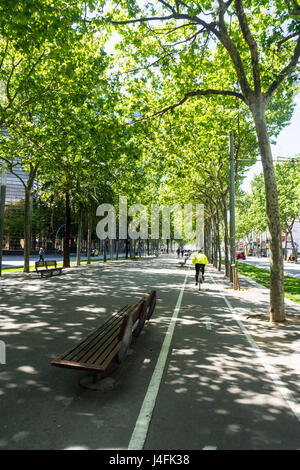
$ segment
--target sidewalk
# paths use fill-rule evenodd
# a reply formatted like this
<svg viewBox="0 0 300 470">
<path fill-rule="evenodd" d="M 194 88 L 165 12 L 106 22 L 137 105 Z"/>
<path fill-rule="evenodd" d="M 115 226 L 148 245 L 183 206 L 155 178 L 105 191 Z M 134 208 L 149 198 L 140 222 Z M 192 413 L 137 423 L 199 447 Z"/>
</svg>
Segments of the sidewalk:
<svg viewBox="0 0 300 470">
<path fill-rule="evenodd" d="M 194 284 L 194 271 L 188 267 L 179 269 L 177 259 L 165 256 L 157 258 L 109 263 L 98 263 L 68 270 L 65 275 L 43 280 L 31 274 L 6 275 L 1 281 L 0 339 L 6 343 L 6 365 L 0 365 L 0 449 L 140 449 L 275 449 L 300 449 L 299 377 L 300 311 L 298 306 L 287 305 L 287 324 L 273 325 L 267 322 L 268 292 L 243 279 L 243 291 L 233 291 L 220 273 L 210 266 L 201 293 Z M 157 307 L 151 320 L 134 343 L 126 360 L 114 374 L 118 384 L 112 391 L 95 392 L 81 388 L 78 380 L 87 373 L 50 367 L 51 359 L 72 346 L 76 341 L 102 322 L 105 317 L 126 303 L 134 303 L 150 289 L 157 289 Z M 140 419 L 146 405 L 152 407 L 147 423 Z M 134 440 L 136 429 L 143 431 Z M 152 377 L 160 379 L 153 384 Z"/>
</svg>

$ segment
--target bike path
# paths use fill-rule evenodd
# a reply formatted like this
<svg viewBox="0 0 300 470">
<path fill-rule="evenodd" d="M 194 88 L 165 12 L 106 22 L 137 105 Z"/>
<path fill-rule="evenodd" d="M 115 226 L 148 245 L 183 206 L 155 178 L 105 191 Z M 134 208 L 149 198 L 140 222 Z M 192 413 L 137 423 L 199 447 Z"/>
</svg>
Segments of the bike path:
<svg viewBox="0 0 300 470">
<path fill-rule="evenodd" d="M 230 309 L 224 300 L 224 296 L 231 296 L 219 290 L 223 279 L 211 268 L 200 293 L 194 285 L 194 272 L 187 273 L 188 278 L 183 297 L 179 316 L 174 333 L 164 375 L 161 384 L 144 448 L 149 449 L 157 449 L 160 445 L 167 449 L 235 449 L 300 449 L 300 415 L 296 416 L 297 408 L 290 405 L 278 384 L 267 370 L 270 366 L 262 356 L 262 349 L 258 355 L 254 344 L 250 342 L 247 327 L 236 316 L 235 309 L 245 305 L 232 295 Z M 258 306 L 254 298 L 252 304 L 248 301 L 247 308 L 250 314 Z"/>
<path fill-rule="evenodd" d="M 168 449 L 298 449 L 300 424 L 282 389 L 260 358 L 234 316 L 241 314 L 248 329 L 256 328 L 256 341 L 260 331 L 263 338 L 270 333 L 267 326 L 248 324 L 244 319 L 246 312 L 263 312 L 265 303 L 264 292 L 246 292 L 238 294 L 224 290 L 224 279 L 211 267 L 201 292 L 195 287 L 193 270 L 188 267 L 180 268 L 174 256 L 135 261 L 123 261 L 67 270 L 67 274 L 44 280 L 28 274 L 5 276 L 1 281 L 0 338 L 7 344 L 7 364 L 0 366 L 0 449 L 97 449 L 101 450 Z M 130 354 L 113 375 L 117 382 L 116 388 L 102 393 L 83 389 L 79 386 L 79 379 L 87 374 L 51 367 L 50 361 L 99 324 L 110 313 L 127 303 L 134 303 L 152 289 L 157 289 L 157 306 L 151 320 L 131 346 Z M 296 348 L 300 330 L 291 323 L 287 330 L 276 329 L 276 341 L 269 350 L 260 342 L 260 346 L 298 404 L 299 378 L 296 363 L 288 363 L 288 358 L 298 357 Z M 151 382 L 150 408 L 144 407 Z M 134 439 L 136 429 L 143 430 L 143 437 L 138 433 L 139 441 Z M 146 411 L 146 421 L 140 420 L 142 410 Z M 225 295 L 232 306 L 231 310 L 223 299 Z"/>
</svg>

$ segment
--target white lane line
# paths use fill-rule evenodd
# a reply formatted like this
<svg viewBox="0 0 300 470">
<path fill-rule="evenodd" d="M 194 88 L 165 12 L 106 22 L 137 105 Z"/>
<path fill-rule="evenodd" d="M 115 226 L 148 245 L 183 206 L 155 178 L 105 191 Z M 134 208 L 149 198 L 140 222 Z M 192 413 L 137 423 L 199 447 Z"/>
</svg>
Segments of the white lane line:
<svg viewBox="0 0 300 470">
<path fill-rule="evenodd" d="M 228 300 L 215 281 L 212 275 L 209 275 L 218 288 L 220 293 L 238 325 L 246 337 L 251 347 L 252 347 L 260 361 L 284 399 L 300 423 L 300 406 L 290 391 L 282 381 L 274 368 L 269 362 L 267 358 L 248 332 L 245 326 L 240 318 L 236 313 Z"/>
<path fill-rule="evenodd" d="M 187 273 L 182 286 L 179 295 L 163 344 L 150 382 L 131 438 L 128 446 L 128 450 L 142 450 L 146 439 L 152 415 L 160 385 L 168 354 L 177 319 L 181 305 L 184 291 L 188 275 L 188 271 Z"/>
<path fill-rule="evenodd" d="M 203 320 L 205 321 L 206 328 L 207 330 L 211 330 L 211 317 L 207 316 L 205 316 L 204 318 L 203 316 Z"/>
</svg>

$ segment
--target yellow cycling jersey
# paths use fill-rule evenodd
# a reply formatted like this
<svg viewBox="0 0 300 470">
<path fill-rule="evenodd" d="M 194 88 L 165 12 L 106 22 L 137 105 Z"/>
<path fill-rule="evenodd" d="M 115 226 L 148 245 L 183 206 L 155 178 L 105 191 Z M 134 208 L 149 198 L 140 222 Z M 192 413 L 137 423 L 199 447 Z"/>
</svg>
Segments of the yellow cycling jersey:
<svg viewBox="0 0 300 470">
<path fill-rule="evenodd" d="M 199 264 L 204 264 L 206 267 L 208 263 L 208 260 L 205 254 L 201 253 L 199 253 L 195 255 L 192 262 L 194 264 L 192 265 Z"/>
</svg>

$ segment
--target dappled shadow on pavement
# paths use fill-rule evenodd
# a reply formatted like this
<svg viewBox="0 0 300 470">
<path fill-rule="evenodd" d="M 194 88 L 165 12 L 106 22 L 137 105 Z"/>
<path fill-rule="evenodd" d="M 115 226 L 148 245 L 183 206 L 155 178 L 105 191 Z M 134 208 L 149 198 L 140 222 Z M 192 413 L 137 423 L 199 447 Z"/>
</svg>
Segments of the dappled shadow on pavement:
<svg viewBox="0 0 300 470">
<path fill-rule="evenodd" d="M 286 359 L 296 352 L 294 347 L 299 338 L 299 329 L 294 326 L 275 330 L 271 326 L 247 320 L 248 313 L 266 314 L 267 300 L 258 296 L 253 300 L 222 289 L 223 278 L 211 268 L 216 284 L 207 278 L 200 293 L 194 285 L 194 273 L 189 267 L 179 268 L 176 259 L 162 258 L 108 263 L 106 267 L 101 263 L 82 268 L 72 268 L 62 275 L 43 280 L 34 275 L 8 276 L 1 281 L 2 303 L 0 314 L 1 336 L 7 347 L 7 364 L 0 369 L 0 404 L 2 420 L 0 432 L 0 449 L 126 449 L 145 395 L 185 277 L 187 281 L 171 347 L 145 447 L 151 449 L 200 449 L 206 446 L 225 448 L 299 448 L 299 424 L 255 354 L 225 303 L 222 295 L 226 295 L 253 335 L 293 392 L 298 394 L 296 369 Z M 153 317 L 133 344 L 126 360 L 114 373 L 118 386 L 112 391 L 99 393 L 81 389 L 77 382 L 85 373 L 49 367 L 51 360 L 74 344 L 123 305 L 136 303 L 144 294 L 153 289 L 157 289 L 157 306 Z M 272 341 L 265 341 L 269 333 Z"/>
</svg>

